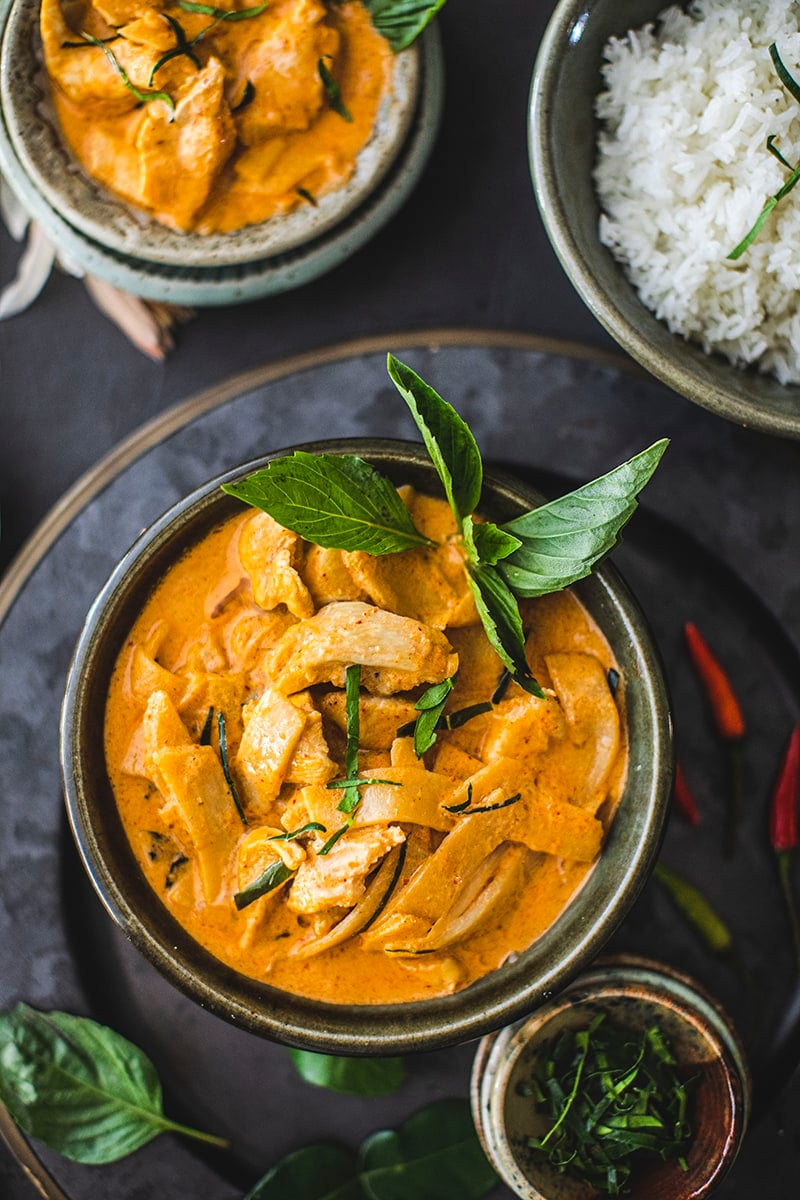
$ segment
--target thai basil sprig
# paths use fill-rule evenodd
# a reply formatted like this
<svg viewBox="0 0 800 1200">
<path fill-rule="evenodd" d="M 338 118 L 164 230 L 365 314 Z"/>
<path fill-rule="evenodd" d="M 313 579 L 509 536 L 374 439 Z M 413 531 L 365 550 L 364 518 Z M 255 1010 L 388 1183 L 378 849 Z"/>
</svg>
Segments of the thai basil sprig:
<svg viewBox="0 0 800 1200">
<path fill-rule="evenodd" d="M 533 696 L 543 694 L 527 665 L 524 628 L 516 598 L 548 595 L 584 577 L 617 544 L 621 531 L 637 507 L 637 496 L 653 474 L 669 442 L 661 440 L 597 480 L 500 526 L 473 520 L 482 494 L 483 470 L 480 452 L 470 429 L 453 407 L 409 367 L 388 355 L 388 373 L 407 404 L 440 479 L 463 541 L 467 579 L 489 640 L 512 678 Z M 381 555 L 434 544 L 414 527 L 411 517 L 390 482 L 357 456 L 315 455 L 302 451 L 277 459 L 239 483 L 223 485 L 225 491 L 265 511 L 286 528 L 321 546 Z"/>
</svg>

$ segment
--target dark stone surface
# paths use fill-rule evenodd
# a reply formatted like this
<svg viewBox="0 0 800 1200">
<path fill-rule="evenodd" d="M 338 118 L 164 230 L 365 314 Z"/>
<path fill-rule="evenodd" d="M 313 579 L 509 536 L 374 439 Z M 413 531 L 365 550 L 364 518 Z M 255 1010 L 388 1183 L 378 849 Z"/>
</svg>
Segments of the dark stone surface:
<svg viewBox="0 0 800 1200">
<path fill-rule="evenodd" d="M 720 1197 L 784 1200 L 800 1166 L 800 1078 L 778 1093 L 799 1057 L 794 1027 L 776 1055 L 771 1030 L 790 1007 L 794 978 L 762 828 L 768 771 L 791 721 L 800 715 L 796 660 L 800 623 L 798 446 L 736 429 L 640 377 L 522 351 L 473 349 L 408 355 L 471 420 L 486 457 L 515 464 L 545 484 L 552 475 L 587 479 L 665 433 L 673 445 L 647 496 L 645 520 L 619 556 L 653 619 L 668 666 L 679 662 L 680 624 L 700 611 L 738 667 L 754 717 L 747 838 L 736 868 L 718 862 L 719 780 L 714 762 L 693 781 L 710 817 L 698 838 L 673 821 L 667 851 L 696 871 L 736 929 L 742 954 L 757 966 L 754 990 L 747 996 L 728 966 L 714 962 L 677 925 L 660 892 L 647 889 L 620 943 L 690 967 L 732 1006 L 756 1052 L 763 1110 Z M 605 350 L 610 342 L 563 277 L 537 216 L 527 169 L 524 121 L 530 72 L 551 3 L 510 0 L 503 7 L 452 0 L 441 19 L 447 76 L 445 119 L 433 162 L 406 207 L 368 247 L 330 275 L 294 293 L 238 308 L 204 311 L 179 334 L 179 347 L 163 367 L 149 363 L 95 310 L 79 282 L 56 274 L 33 310 L 0 326 L 0 500 L 4 565 L 64 490 L 131 431 L 178 401 L 244 370 L 345 339 L 379 334 L 382 349 L 404 349 L 394 332 L 457 325 L 559 336 Z M 293 1133 L 314 1103 L 330 1115 L 312 1134 L 364 1133 L 466 1078 L 467 1052 L 419 1064 L 406 1092 L 367 1111 L 298 1091 L 280 1052 L 186 1006 L 117 935 L 87 887 L 62 823 L 54 740 L 62 679 L 80 619 L 111 563 L 141 527 L 178 495 L 220 466 L 302 438 L 358 433 L 411 435 L 411 427 L 383 377 L 379 355 L 333 368 L 323 386 L 314 372 L 243 400 L 182 432 L 148 456 L 143 477 L 132 469 L 87 509 L 32 578 L 0 631 L 0 733 L 5 777 L 0 823 L 0 943 L 4 961 L 0 1007 L 24 998 L 36 1004 L 92 1012 L 138 1039 L 159 1063 L 169 1050 L 168 1099 L 175 1114 L 212 1127 L 220 1112 L 216 1097 L 232 1095 L 230 1120 L 241 1120 L 248 1089 L 269 1078 L 254 1116 L 268 1133 L 260 1144 L 249 1124 L 232 1175 L 180 1143 L 160 1141 L 129 1162 L 95 1171 L 46 1159 L 73 1200 L 128 1200 L 157 1194 L 234 1200 L 258 1168 L 296 1143 Z M 684 717 L 678 729 L 691 761 L 706 763 L 709 733 L 690 678 L 677 666 L 670 681 Z M 0 1193 L 12 1200 L 29 1200 L 36 1192 L 0 1150 Z M 12 274 L 13 247 L 0 234 L 0 279 Z M 241 1074 L 231 1094 L 225 1077 L 232 1054 Z M 762 593 L 762 609 L 728 571 Z"/>
</svg>

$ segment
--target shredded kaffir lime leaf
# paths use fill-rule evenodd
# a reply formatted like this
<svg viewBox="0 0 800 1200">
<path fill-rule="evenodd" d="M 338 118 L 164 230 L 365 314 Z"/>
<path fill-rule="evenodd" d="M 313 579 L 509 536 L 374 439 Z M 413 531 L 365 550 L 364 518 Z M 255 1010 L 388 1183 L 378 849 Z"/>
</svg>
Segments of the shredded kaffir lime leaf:
<svg viewBox="0 0 800 1200">
<path fill-rule="evenodd" d="M 545 1134 L 527 1139 L 534 1157 L 558 1171 L 613 1196 L 630 1191 L 629 1183 L 636 1166 L 656 1159 L 677 1161 L 684 1171 L 692 1132 L 687 1117 L 690 1083 L 683 1080 L 669 1043 L 656 1024 L 638 1032 L 615 1024 L 601 1011 L 585 1029 L 564 1031 L 539 1053 L 532 1078 L 518 1090 L 533 1099 L 538 1110 L 552 1121 Z"/>
</svg>

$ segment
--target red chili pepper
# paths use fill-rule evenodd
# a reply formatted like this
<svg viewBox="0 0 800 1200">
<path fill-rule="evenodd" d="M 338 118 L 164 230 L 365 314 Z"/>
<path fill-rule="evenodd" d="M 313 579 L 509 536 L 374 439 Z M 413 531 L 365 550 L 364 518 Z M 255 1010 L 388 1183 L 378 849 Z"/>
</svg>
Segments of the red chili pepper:
<svg viewBox="0 0 800 1200">
<path fill-rule="evenodd" d="M 770 838 L 773 849 L 780 854 L 794 850 L 798 844 L 798 793 L 800 789 L 800 722 L 794 727 L 784 751 L 772 795 L 770 810 Z"/>
<path fill-rule="evenodd" d="M 800 722 L 793 729 L 783 754 L 771 798 L 770 811 L 770 840 L 777 857 L 779 878 L 792 930 L 798 967 L 800 972 L 800 926 L 791 881 L 791 868 L 798 842 L 798 804 L 800 800 Z"/>
<path fill-rule="evenodd" d="M 695 625 L 687 621 L 684 627 L 685 637 L 691 658 L 705 691 L 716 729 L 726 748 L 728 757 L 729 797 L 725 850 L 727 856 L 731 855 L 735 847 L 739 814 L 743 805 L 744 787 L 744 766 L 742 758 L 741 745 L 746 732 L 746 725 L 742 710 L 728 675 Z"/>
<path fill-rule="evenodd" d="M 673 799 L 676 807 L 693 827 L 699 825 L 701 820 L 701 815 L 694 797 L 688 785 L 680 762 L 676 762 L 673 790 Z"/>
<path fill-rule="evenodd" d="M 719 733 L 722 738 L 735 740 L 743 737 L 746 731 L 745 721 L 739 703 L 727 674 L 711 650 L 703 636 L 694 624 L 686 623 L 684 629 L 685 636 L 691 657 L 698 674 L 703 682 L 715 724 Z"/>
</svg>

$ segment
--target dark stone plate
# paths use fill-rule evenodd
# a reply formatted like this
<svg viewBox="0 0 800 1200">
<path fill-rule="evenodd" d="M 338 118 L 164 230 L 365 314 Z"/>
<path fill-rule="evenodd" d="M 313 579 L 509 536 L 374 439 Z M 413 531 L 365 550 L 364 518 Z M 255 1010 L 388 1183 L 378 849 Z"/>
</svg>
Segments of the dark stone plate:
<svg viewBox="0 0 800 1200">
<path fill-rule="evenodd" d="M 800 1166 L 798 1148 L 780 1134 L 781 1088 L 798 1060 L 795 966 L 767 835 L 766 814 L 770 781 L 789 728 L 800 715 L 800 662 L 786 625 L 791 623 L 795 584 L 785 568 L 792 535 L 789 523 L 748 500 L 755 493 L 797 496 L 790 459 L 778 444 L 753 442 L 752 468 L 745 486 L 737 470 L 746 433 L 711 418 L 687 438 L 687 403 L 615 360 L 593 361 L 573 348 L 510 335 L 448 334 L 433 348 L 431 336 L 382 339 L 268 367 L 180 406 L 128 442 L 69 495 L 35 536 L 0 588 L 0 736 L 4 784 L 0 818 L 0 1008 L 17 1002 L 90 1014 L 133 1039 L 150 1054 L 163 1077 L 169 1115 L 234 1138 L 233 1153 L 213 1156 L 168 1135 L 109 1168 L 79 1167 L 23 1141 L 10 1126 L 5 1134 L 18 1158 L 39 1178 L 44 1195 L 80 1200 L 140 1200 L 161 1194 L 173 1200 L 234 1200 L 278 1157 L 313 1140 L 334 1139 L 353 1145 L 374 1129 L 390 1126 L 437 1096 L 467 1095 L 472 1045 L 412 1058 L 403 1089 L 385 1101 L 338 1097 L 300 1082 L 283 1049 L 245 1033 L 198 1008 L 171 987 L 128 945 L 101 907 L 83 874 L 63 814 L 58 766 L 58 713 L 67 663 L 89 605 L 117 560 L 139 533 L 174 501 L 217 472 L 269 450 L 321 436 L 413 436 L 413 427 L 383 368 L 386 348 L 403 357 L 460 409 L 474 430 L 485 456 L 552 495 L 607 469 L 660 436 L 672 436 L 672 445 L 615 560 L 647 612 L 666 663 L 674 700 L 678 750 L 705 816 L 698 831 L 673 816 L 664 848 L 665 860 L 700 884 L 732 927 L 745 972 L 711 958 L 656 884 L 650 883 L 610 949 L 645 953 L 690 971 L 718 996 L 735 1018 L 750 1052 L 762 1116 L 724 1187 L 728 1198 L 749 1196 L 757 1179 L 762 1200 L 784 1200 L 786 1178 Z M 704 628 L 731 670 L 751 724 L 746 749 L 747 801 L 737 853 L 723 857 L 725 769 L 680 638 L 686 619 Z"/>
</svg>

